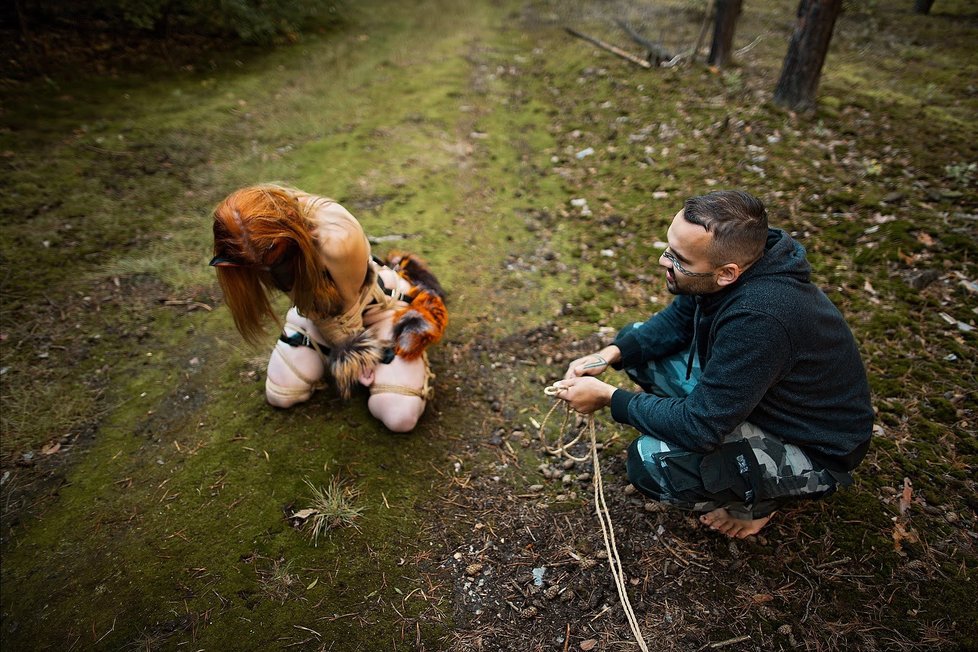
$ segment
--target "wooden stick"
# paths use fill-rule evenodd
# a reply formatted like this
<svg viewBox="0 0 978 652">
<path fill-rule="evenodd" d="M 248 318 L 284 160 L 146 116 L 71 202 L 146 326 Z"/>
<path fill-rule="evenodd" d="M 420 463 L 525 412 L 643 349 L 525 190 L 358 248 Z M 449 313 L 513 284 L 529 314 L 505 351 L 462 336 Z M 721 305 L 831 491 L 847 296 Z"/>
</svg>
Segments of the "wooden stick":
<svg viewBox="0 0 978 652">
<path fill-rule="evenodd" d="M 748 634 L 743 636 L 735 637 L 727 640 L 711 644 L 709 649 L 716 649 L 737 643 L 746 641 L 752 639 Z"/>
<path fill-rule="evenodd" d="M 652 67 L 649 62 L 633 55 L 613 45 L 604 42 L 600 40 L 577 31 L 569 27 L 565 27 L 565 30 L 571 35 L 589 42 L 624 59 L 629 61 L 643 68 L 648 69 Z"/>
</svg>

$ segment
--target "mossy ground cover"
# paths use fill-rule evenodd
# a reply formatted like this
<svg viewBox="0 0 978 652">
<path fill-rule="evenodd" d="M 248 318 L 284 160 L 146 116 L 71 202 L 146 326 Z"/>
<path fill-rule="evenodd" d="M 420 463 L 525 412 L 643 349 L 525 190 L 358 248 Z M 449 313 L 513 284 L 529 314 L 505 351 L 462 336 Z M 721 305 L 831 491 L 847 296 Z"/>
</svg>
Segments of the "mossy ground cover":
<svg viewBox="0 0 978 652">
<path fill-rule="evenodd" d="M 540 391 L 570 360 L 668 301 L 653 246 L 686 196 L 721 187 L 745 187 L 766 200 L 773 224 L 793 232 L 807 246 L 817 281 L 847 315 L 866 358 L 879 415 L 875 446 L 852 489 L 778 517 L 759 540 L 732 544 L 624 493 L 620 454 L 632 435 L 602 419 L 599 434 L 630 590 L 655 649 L 692 649 L 748 634 L 742 649 L 931 649 L 975 646 L 975 350 L 974 319 L 976 175 L 975 18 L 965 2 L 938 1 L 930 18 L 881 2 L 848 6 L 837 27 L 815 115 L 795 116 L 769 104 L 796 3 L 778 0 L 747 5 L 735 45 L 755 44 L 724 72 L 693 66 L 643 71 L 565 35 L 566 24 L 622 44 L 613 17 L 645 27 L 675 50 L 694 41 L 702 17 L 692 3 L 518 3 L 462 5 L 434 0 L 413 7 L 369 2 L 333 32 L 276 51 L 204 60 L 194 68 L 6 87 L 3 100 L 3 379 L 3 643 L 18 648 L 272 649 L 564 649 L 594 638 L 605 649 L 628 649 L 627 631 L 604 567 L 589 567 L 602 546 L 587 505 L 589 464 L 564 469 L 540 453 L 533 434 L 549 406 Z M 451 294 L 448 340 L 432 352 L 438 395 L 415 434 L 394 438 L 369 418 L 361 398 L 343 403 L 328 390 L 289 412 L 262 403 L 264 352 L 241 345 L 207 268 L 210 207 L 233 187 L 268 179 L 331 195 L 352 209 L 371 236 L 403 236 L 391 245 L 424 254 Z M 362 488 L 360 528 L 337 530 L 313 545 L 288 517 L 312 499 L 304 480 L 323 487 L 336 476 Z M 901 516 L 905 477 L 914 487 Z M 548 567 L 542 587 L 529 571 Z"/>
</svg>

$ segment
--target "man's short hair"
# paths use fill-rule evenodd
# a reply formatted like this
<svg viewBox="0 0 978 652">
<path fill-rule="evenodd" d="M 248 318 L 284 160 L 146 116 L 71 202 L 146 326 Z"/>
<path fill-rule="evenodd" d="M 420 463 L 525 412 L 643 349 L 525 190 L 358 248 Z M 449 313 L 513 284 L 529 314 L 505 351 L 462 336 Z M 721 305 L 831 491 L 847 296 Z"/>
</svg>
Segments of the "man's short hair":
<svg viewBox="0 0 978 652">
<path fill-rule="evenodd" d="M 753 263 L 763 254 L 768 228 L 766 209 L 759 199 L 743 191 L 723 190 L 689 198 L 684 202 L 684 217 L 687 222 L 703 227 L 714 236 L 708 254 L 711 264 L 722 265 L 731 262 L 744 266 Z"/>
</svg>

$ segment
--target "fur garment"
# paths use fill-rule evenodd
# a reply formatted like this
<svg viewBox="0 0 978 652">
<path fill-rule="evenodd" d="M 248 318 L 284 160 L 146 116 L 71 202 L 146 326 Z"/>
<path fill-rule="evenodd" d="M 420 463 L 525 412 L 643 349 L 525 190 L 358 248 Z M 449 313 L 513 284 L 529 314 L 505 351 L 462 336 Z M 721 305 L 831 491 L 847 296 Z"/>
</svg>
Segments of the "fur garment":
<svg viewBox="0 0 978 652">
<path fill-rule="evenodd" d="M 416 359 L 422 355 L 426 348 L 440 340 L 448 323 L 448 315 L 444 300 L 444 291 L 437 279 L 424 262 L 416 255 L 392 251 L 388 256 L 388 264 L 413 286 L 409 295 L 412 299 L 410 304 L 395 313 L 393 333 L 396 354 L 407 360 Z"/>
<path fill-rule="evenodd" d="M 379 339 L 370 331 L 365 329 L 347 340 L 333 346 L 327 360 L 327 366 L 337 386 L 337 390 L 344 399 L 350 398 L 353 388 L 358 384 L 360 375 L 377 366 L 382 361 L 385 343 Z"/>
</svg>

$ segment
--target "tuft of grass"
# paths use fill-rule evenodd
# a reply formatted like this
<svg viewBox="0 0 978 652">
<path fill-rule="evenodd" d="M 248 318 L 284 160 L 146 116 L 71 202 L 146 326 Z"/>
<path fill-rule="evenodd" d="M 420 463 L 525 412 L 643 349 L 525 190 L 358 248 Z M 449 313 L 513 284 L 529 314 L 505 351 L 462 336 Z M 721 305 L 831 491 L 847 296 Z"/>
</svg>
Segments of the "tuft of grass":
<svg viewBox="0 0 978 652">
<path fill-rule="evenodd" d="M 283 559 L 277 559 L 272 562 L 271 567 L 258 572 L 260 586 L 269 597 L 283 604 L 289 599 L 300 585 L 299 577 L 292 572 L 292 561 L 287 561 Z"/>
<path fill-rule="evenodd" d="M 327 487 L 317 487 L 307 479 L 303 480 L 312 491 L 312 506 L 308 508 L 311 512 L 306 519 L 305 526 L 314 545 L 318 547 L 318 539 L 330 530 L 346 527 L 353 527 L 359 531 L 356 521 L 364 513 L 364 507 L 355 503 L 361 494 L 360 487 L 343 481 L 337 476 L 332 476 Z"/>
</svg>

